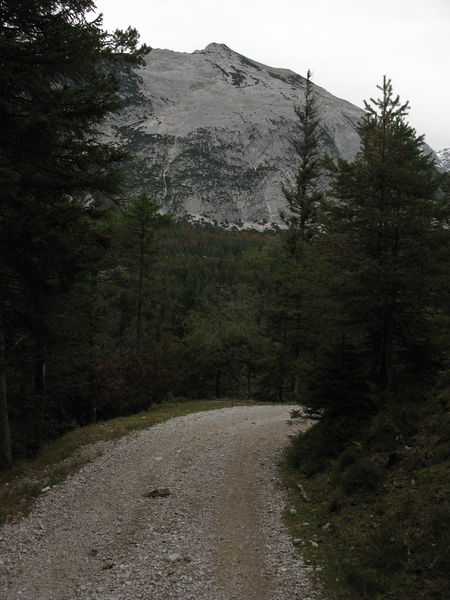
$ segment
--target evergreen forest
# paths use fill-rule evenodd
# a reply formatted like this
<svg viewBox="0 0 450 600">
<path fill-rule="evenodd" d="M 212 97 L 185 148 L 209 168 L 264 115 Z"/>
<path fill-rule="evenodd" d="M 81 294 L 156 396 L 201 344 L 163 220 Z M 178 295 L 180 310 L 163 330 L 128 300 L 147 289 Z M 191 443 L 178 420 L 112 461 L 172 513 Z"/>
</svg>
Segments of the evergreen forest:
<svg viewBox="0 0 450 600">
<path fill-rule="evenodd" d="M 305 99 L 296 107 L 300 135 L 294 142 L 297 159 L 295 182 L 283 186 L 287 208 L 282 217 L 286 228 L 269 233 L 195 226 L 172 218 L 142 189 L 130 189 L 125 180 L 134 158 L 99 134 L 105 119 L 128 104 L 120 80 L 131 69 L 137 69 L 150 48 L 140 44 L 137 30 L 105 32 L 100 17 L 93 17 L 93 0 L 0 1 L 0 253 L 0 464 L 6 469 L 13 462 L 34 456 L 42 446 L 72 429 L 121 415 L 129 415 L 173 399 L 231 398 L 300 404 L 318 425 L 292 444 L 289 466 L 320 489 L 323 473 L 340 474 L 330 515 L 355 506 L 361 493 L 379 495 L 390 467 L 404 458 L 406 441 L 419 434 L 418 422 L 430 422 L 428 456 L 410 467 L 426 480 L 437 463 L 446 465 L 440 489 L 429 492 L 427 534 L 434 537 L 434 554 L 428 558 L 429 574 L 412 570 L 409 578 L 428 577 L 427 598 L 444 597 L 449 556 L 448 413 L 450 394 L 449 262 L 450 188 L 448 175 L 439 174 L 432 159 L 423 151 L 423 140 L 408 123 L 408 103 L 402 103 L 386 76 L 377 89 L 377 98 L 367 101 L 359 130 L 362 146 L 353 161 L 331 160 L 321 150 L 320 108 L 308 73 Z M 388 597 L 389 580 L 377 577 L 377 569 L 396 569 L 394 562 L 386 566 L 369 556 L 364 579 L 351 579 L 352 556 L 348 556 L 349 583 L 360 597 Z M 422 524 L 415 524 L 391 551 L 401 568 L 407 563 Z"/>
</svg>

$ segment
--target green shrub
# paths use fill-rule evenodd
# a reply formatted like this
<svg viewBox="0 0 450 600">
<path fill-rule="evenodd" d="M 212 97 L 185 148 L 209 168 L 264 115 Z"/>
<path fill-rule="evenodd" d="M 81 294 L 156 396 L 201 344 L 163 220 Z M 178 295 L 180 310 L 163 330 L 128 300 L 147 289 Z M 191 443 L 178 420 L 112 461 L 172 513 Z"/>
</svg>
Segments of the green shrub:
<svg viewBox="0 0 450 600">
<path fill-rule="evenodd" d="M 340 512 L 343 506 L 343 500 L 342 496 L 339 494 L 333 497 L 329 503 L 328 508 L 328 513 L 332 514 L 336 512 L 336 514 Z"/>
<path fill-rule="evenodd" d="M 366 492 L 372 492 L 376 490 L 382 478 L 382 471 L 381 467 L 372 461 L 367 456 L 363 456 L 359 461 L 352 464 L 345 470 L 342 480 L 342 487 L 344 492 L 348 495 L 361 491 Z"/>
<path fill-rule="evenodd" d="M 344 566 L 344 577 L 349 586 L 358 592 L 359 597 L 365 599 L 381 598 L 380 594 L 382 594 L 385 588 L 382 582 L 382 579 L 376 569 L 365 567 L 360 564 L 352 563 Z"/>
<path fill-rule="evenodd" d="M 338 460 L 339 467 L 341 471 L 345 471 L 348 467 L 359 461 L 361 458 L 362 451 L 361 447 L 357 443 L 353 443 L 352 445 L 348 447 L 343 451 L 339 457 L 339 462 Z"/>
<path fill-rule="evenodd" d="M 324 417 L 313 427 L 306 432 L 299 435 L 292 443 L 287 452 L 287 459 L 290 466 L 301 471 L 306 477 L 310 477 L 326 469 L 331 460 L 337 457 L 344 450 L 348 443 L 348 439 L 358 431 L 359 426 L 357 422 L 341 418 L 328 418 Z"/>
<path fill-rule="evenodd" d="M 394 420 L 391 415 L 383 411 L 382 413 L 375 416 L 370 425 L 368 436 L 374 449 L 386 452 L 391 452 L 397 448 L 402 435 L 403 435 L 398 424 L 398 421 Z"/>
<path fill-rule="evenodd" d="M 407 546 L 403 538 L 404 532 L 391 522 L 387 520 L 379 530 L 373 533 L 366 546 L 367 555 L 365 558 L 370 565 L 378 571 L 388 575 L 401 570 L 408 561 Z"/>
</svg>

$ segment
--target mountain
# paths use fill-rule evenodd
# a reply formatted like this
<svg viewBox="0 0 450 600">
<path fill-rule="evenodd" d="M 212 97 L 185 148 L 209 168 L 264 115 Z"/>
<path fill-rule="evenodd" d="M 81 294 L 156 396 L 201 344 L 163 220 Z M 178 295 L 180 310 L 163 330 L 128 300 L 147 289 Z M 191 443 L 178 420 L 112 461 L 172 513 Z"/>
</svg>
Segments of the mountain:
<svg viewBox="0 0 450 600">
<path fill-rule="evenodd" d="M 435 153 L 436 166 L 440 171 L 444 171 L 450 172 L 450 148 L 445 148 Z"/>
<path fill-rule="evenodd" d="M 145 188 L 175 215 L 188 217 L 192 220 L 233 224 L 238 227 L 269 227 L 280 223 L 279 211 L 286 206 L 279 185 L 292 182 L 297 161 L 290 141 L 296 136 L 298 122 L 293 106 L 303 103 L 306 79 L 290 70 L 266 66 L 249 59 L 223 44 L 212 43 L 203 50 L 187 53 L 156 49 L 149 54 L 144 67 L 126 76 L 124 82 L 126 92 L 136 103 L 124 111 L 109 124 L 107 133 L 121 140 L 138 158 L 128 172 L 131 189 Z M 360 146 L 356 126 L 363 113 L 361 109 L 331 94 L 321 87 L 315 86 L 323 118 L 324 147 L 332 155 L 351 159 Z"/>
</svg>

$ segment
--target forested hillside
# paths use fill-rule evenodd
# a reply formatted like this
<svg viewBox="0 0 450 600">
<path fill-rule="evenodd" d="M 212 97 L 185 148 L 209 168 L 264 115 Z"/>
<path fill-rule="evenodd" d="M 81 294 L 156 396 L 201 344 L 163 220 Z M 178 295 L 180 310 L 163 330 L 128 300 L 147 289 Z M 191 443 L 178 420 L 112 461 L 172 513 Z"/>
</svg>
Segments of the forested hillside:
<svg viewBox="0 0 450 600">
<path fill-rule="evenodd" d="M 41 316 L 41 326 L 45 325 L 42 340 L 42 363 L 37 363 L 33 338 L 25 328 L 16 333 L 17 341 L 9 354 L 8 389 L 14 453 L 16 457 L 29 456 L 44 442 L 72 427 L 145 409 L 153 403 L 180 396 L 192 398 L 250 397 L 266 400 L 292 400 L 296 381 L 293 365 L 295 361 L 295 327 L 299 319 L 294 281 L 289 280 L 292 273 L 280 237 L 254 233 L 233 233 L 195 228 L 187 224 L 168 223 L 145 243 L 141 261 L 140 230 L 131 209 L 95 223 L 106 243 L 91 270 L 80 277 L 70 290 L 58 296 Z M 41 380 L 42 389 L 37 388 L 38 364 L 45 367 L 45 380 Z M 141 304 L 137 301 L 141 284 Z"/>
</svg>

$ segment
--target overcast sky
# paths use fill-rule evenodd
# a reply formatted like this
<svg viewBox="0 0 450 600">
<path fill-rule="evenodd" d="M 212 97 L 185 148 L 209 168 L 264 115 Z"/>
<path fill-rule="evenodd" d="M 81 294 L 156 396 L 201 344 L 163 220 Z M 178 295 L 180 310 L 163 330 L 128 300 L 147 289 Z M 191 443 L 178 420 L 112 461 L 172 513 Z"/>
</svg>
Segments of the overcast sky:
<svg viewBox="0 0 450 600">
<path fill-rule="evenodd" d="M 234 50 L 252 59 L 270 66 L 288 68 L 304 76 L 310 67 L 314 75 L 313 81 L 335 95 L 362 107 L 364 100 L 377 94 L 376 86 L 385 74 L 392 79 L 394 90 L 403 101 L 410 100 L 410 122 L 435 150 L 450 146 L 450 0 L 222 0 L 218 2 L 211 0 L 96 0 L 98 10 L 104 14 L 105 29 L 125 28 L 130 24 L 139 30 L 142 41 L 153 47 L 188 52 L 203 48 L 211 42 L 224 43 Z"/>
</svg>

